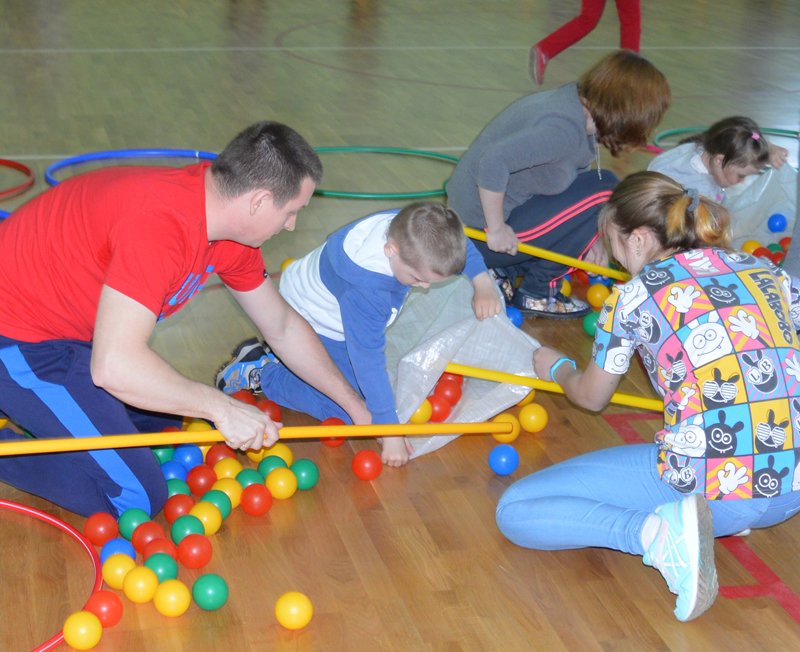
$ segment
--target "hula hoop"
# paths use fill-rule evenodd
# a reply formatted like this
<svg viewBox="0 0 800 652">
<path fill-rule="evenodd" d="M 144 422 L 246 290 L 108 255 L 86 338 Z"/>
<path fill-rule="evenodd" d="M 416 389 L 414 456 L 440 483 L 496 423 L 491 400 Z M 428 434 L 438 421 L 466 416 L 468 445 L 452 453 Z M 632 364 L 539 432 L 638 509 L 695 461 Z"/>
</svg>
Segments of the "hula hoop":
<svg viewBox="0 0 800 652">
<path fill-rule="evenodd" d="M 29 167 L 21 163 L 12 160 L 4 159 L 0 159 L 0 167 L 5 167 L 22 173 L 26 177 L 24 181 L 19 184 L 0 191 L 0 199 L 10 198 L 25 191 L 33 185 L 35 180 L 35 174 Z"/>
<path fill-rule="evenodd" d="M 702 132 L 709 128 L 707 126 L 693 126 L 688 127 L 672 129 L 660 132 L 654 137 L 654 145 L 661 147 L 664 139 L 674 136 L 689 134 L 694 134 Z M 773 128 L 761 128 L 760 130 L 763 134 L 791 138 L 798 138 L 800 132 L 794 130 L 790 130 Z"/>
<path fill-rule="evenodd" d="M 197 150 L 173 149 L 121 149 L 86 153 L 64 159 L 48 167 L 44 175 L 45 181 L 52 186 L 56 185 L 60 182 L 52 175 L 57 171 L 67 167 L 76 166 L 100 160 L 117 159 L 148 158 L 184 158 L 212 160 L 218 157 L 216 153 Z"/>
<path fill-rule="evenodd" d="M 440 160 L 452 163 L 457 163 L 459 159 L 453 156 L 436 152 L 415 149 L 388 147 L 354 146 L 337 146 L 335 147 L 320 147 L 314 149 L 318 154 L 333 153 L 374 153 L 396 155 L 401 155 Z M 317 188 L 314 194 L 325 197 L 353 199 L 417 199 L 438 196 L 445 194 L 442 188 L 412 192 L 393 193 L 387 192 L 355 192 Z"/>
<path fill-rule="evenodd" d="M 0 499 L 0 508 L 10 511 L 30 516 L 55 527 L 70 536 L 84 547 L 92 562 L 95 573 L 94 584 L 90 595 L 98 591 L 102 585 L 102 568 L 97 552 L 89 541 L 79 532 L 75 528 L 51 515 L 28 506 Z M 33 652 L 46 652 L 60 645 L 64 641 L 63 630 L 59 632 L 45 642 L 34 648 Z"/>
</svg>

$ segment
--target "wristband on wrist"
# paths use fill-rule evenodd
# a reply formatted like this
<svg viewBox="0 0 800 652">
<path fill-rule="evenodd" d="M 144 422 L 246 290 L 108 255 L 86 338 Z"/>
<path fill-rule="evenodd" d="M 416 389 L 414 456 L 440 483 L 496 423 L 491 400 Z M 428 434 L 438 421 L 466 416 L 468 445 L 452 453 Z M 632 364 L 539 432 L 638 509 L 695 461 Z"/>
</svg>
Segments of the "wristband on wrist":
<svg viewBox="0 0 800 652">
<path fill-rule="evenodd" d="M 575 370 L 577 367 L 575 360 L 565 356 L 562 356 L 554 362 L 549 371 L 552 381 L 555 381 L 555 374 L 559 367 L 564 364 L 568 364 Z"/>
</svg>

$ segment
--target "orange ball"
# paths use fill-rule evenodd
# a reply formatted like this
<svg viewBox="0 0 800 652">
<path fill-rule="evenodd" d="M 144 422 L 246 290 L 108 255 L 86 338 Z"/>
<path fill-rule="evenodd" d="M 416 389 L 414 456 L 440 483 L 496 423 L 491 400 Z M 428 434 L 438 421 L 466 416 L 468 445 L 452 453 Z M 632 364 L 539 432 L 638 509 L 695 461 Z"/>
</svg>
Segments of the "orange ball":
<svg viewBox="0 0 800 652">
<path fill-rule="evenodd" d="M 512 429 L 510 433 L 504 434 L 493 433 L 492 436 L 495 440 L 501 443 L 509 443 L 514 441 L 519 436 L 521 428 L 520 422 L 517 417 L 510 413 L 502 413 L 492 418 L 492 422 L 508 423 L 512 424 Z"/>
<path fill-rule="evenodd" d="M 595 310 L 599 310 L 602 307 L 603 303 L 610 294 L 610 290 L 607 286 L 597 283 L 599 284 L 594 284 L 589 287 L 586 294 L 586 300 Z"/>
<path fill-rule="evenodd" d="M 521 408 L 519 415 L 520 424 L 522 428 L 531 433 L 536 433 L 542 431 L 546 426 L 548 422 L 548 414 L 545 408 L 541 405 L 537 403 L 532 403 Z"/>
</svg>

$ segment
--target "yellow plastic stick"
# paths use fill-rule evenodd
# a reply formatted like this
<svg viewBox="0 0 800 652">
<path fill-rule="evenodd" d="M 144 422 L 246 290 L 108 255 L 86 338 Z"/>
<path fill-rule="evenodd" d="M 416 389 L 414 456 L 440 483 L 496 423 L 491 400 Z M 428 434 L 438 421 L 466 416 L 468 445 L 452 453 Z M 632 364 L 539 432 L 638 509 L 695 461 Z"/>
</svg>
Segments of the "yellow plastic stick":
<svg viewBox="0 0 800 652">
<path fill-rule="evenodd" d="M 224 441 L 222 434 L 217 430 L 199 431 L 141 433 L 79 438 L 29 439 L 0 443 L 0 456 L 62 452 L 152 446 L 174 445 L 190 443 L 210 443 Z M 281 440 L 308 438 L 344 437 L 350 438 L 396 436 L 428 436 L 438 434 L 510 434 L 513 426 L 504 422 L 480 422 L 472 423 L 339 425 L 335 426 L 304 426 L 284 427 L 280 429 Z"/>
<path fill-rule="evenodd" d="M 463 376 L 528 387 L 539 390 L 564 394 L 563 388 L 558 384 L 554 382 L 507 373 L 451 363 L 445 368 L 447 372 Z M 609 401 L 615 404 L 658 412 L 663 412 L 663 403 L 657 399 L 620 393 L 614 393 Z"/>
<path fill-rule="evenodd" d="M 600 266 L 568 256 L 523 243 L 519 243 L 519 251 L 523 253 L 587 271 L 595 274 L 609 277 L 622 281 L 627 281 L 630 277 L 627 273 L 617 270 Z M 482 231 L 468 227 L 464 227 L 465 234 L 470 238 L 487 242 L 487 235 Z"/>
</svg>

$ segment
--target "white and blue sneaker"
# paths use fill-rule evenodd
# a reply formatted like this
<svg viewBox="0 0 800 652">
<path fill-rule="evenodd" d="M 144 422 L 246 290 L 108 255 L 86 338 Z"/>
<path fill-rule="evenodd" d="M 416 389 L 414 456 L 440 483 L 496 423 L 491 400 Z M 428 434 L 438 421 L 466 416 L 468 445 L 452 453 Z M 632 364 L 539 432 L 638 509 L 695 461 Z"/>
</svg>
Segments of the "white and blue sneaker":
<svg viewBox="0 0 800 652">
<path fill-rule="evenodd" d="M 216 375 L 215 381 L 216 387 L 228 395 L 243 389 L 257 392 L 261 390 L 261 373 L 264 366 L 275 358 L 268 348 L 255 337 L 239 344 L 233 352 L 231 361 L 224 365 Z"/>
<path fill-rule="evenodd" d="M 678 595 L 674 612 L 679 621 L 689 621 L 701 615 L 712 605 L 718 593 L 718 582 L 714 559 L 714 542 L 711 512 L 704 497 L 699 494 L 693 494 L 685 499 L 660 506 L 654 512 L 662 520 L 657 535 L 643 555 L 644 564 L 656 568 L 666 580 L 671 592 Z"/>
</svg>

